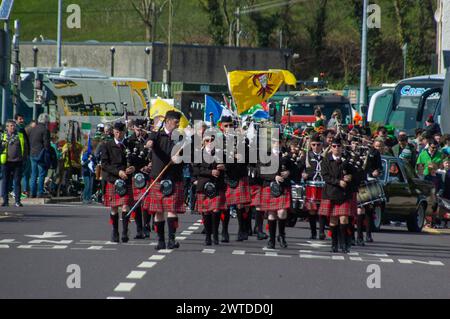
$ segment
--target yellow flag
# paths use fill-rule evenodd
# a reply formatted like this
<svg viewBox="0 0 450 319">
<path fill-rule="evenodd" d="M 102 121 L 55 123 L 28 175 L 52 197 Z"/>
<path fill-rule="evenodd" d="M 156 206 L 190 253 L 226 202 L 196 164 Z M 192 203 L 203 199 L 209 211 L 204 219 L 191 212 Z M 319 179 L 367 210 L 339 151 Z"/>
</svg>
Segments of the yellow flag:
<svg viewBox="0 0 450 319">
<path fill-rule="evenodd" d="M 228 81 L 230 92 L 233 97 L 234 101 L 237 106 L 238 112 L 240 114 L 248 110 L 254 106 L 266 101 L 275 94 L 283 83 L 294 86 L 296 85 L 296 78 L 291 72 L 284 70 L 270 70 L 266 71 L 235 71 L 228 73 Z"/>
<path fill-rule="evenodd" d="M 176 111 L 181 113 L 182 114 L 179 128 L 183 129 L 187 127 L 189 125 L 189 121 L 188 120 L 182 112 L 167 102 L 163 100 L 158 98 L 152 105 L 150 109 L 150 118 L 153 119 L 160 116 L 165 118 L 166 113 L 169 111 Z"/>
</svg>

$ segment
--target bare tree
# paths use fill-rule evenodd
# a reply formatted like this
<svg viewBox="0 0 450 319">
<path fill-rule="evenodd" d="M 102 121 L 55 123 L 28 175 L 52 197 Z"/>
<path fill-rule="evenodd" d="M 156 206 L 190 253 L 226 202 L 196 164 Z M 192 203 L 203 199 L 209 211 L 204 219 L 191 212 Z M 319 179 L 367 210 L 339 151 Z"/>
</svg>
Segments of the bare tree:
<svg viewBox="0 0 450 319">
<path fill-rule="evenodd" d="M 161 1 L 155 0 L 129 0 L 131 4 L 140 17 L 145 26 L 146 34 L 146 40 L 150 42 L 155 41 L 156 33 L 156 22 L 161 13 Z"/>
</svg>

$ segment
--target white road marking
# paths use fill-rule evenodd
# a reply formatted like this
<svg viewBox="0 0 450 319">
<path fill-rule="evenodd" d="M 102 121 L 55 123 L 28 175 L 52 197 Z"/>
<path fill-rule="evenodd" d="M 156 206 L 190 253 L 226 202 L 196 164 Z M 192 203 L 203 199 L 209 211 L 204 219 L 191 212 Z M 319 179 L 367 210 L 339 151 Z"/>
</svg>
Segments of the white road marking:
<svg viewBox="0 0 450 319">
<path fill-rule="evenodd" d="M 377 262 L 390 263 L 394 263 L 394 260 L 392 259 L 380 258 L 376 259 L 364 258 L 364 259 L 361 257 L 350 257 L 349 259 L 352 261 L 370 262 Z"/>
<path fill-rule="evenodd" d="M 202 253 L 209 254 L 213 254 L 217 251 L 214 249 L 203 249 Z"/>
<path fill-rule="evenodd" d="M 69 246 L 63 245 L 21 245 L 16 248 L 23 249 L 57 249 L 62 250 L 60 249 L 65 249 Z"/>
<path fill-rule="evenodd" d="M 11 247 L 8 245 L 0 244 L 0 249 L 7 249 Z"/>
<path fill-rule="evenodd" d="M 91 247 L 83 248 L 71 248 L 71 250 L 79 250 L 102 251 L 115 251 L 118 249 L 114 248 L 105 248 L 102 246 L 89 246 Z"/>
<path fill-rule="evenodd" d="M 116 245 L 119 243 L 115 243 L 110 241 L 92 240 L 80 240 L 80 242 L 75 243 L 78 245 Z"/>
<path fill-rule="evenodd" d="M 15 239 L 2 239 L 4 240 L 0 240 L 0 244 L 18 244 L 21 242 L 16 242 Z"/>
<path fill-rule="evenodd" d="M 160 261 L 162 260 L 167 256 L 163 255 L 155 255 L 151 256 L 148 260 L 153 261 Z"/>
<path fill-rule="evenodd" d="M 174 239 L 181 241 L 187 240 L 185 239 L 188 237 L 179 236 L 178 236 Z"/>
<path fill-rule="evenodd" d="M 246 251 L 244 250 L 235 250 L 231 253 L 234 255 L 245 255 Z"/>
<path fill-rule="evenodd" d="M 152 268 L 158 263 L 154 262 L 142 262 L 139 266 L 138 264 L 138 268 L 145 268 L 147 269 Z"/>
<path fill-rule="evenodd" d="M 193 231 L 185 231 L 181 232 L 181 235 L 192 235 L 193 233 Z"/>
<path fill-rule="evenodd" d="M 119 292 L 129 292 L 134 288 L 136 284 L 134 283 L 119 283 L 119 284 L 114 290 L 114 291 Z"/>
<path fill-rule="evenodd" d="M 125 278 L 130 279 L 142 279 L 145 275 L 148 272 L 144 271 L 133 271 Z"/>
<path fill-rule="evenodd" d="M 200 223 L 204 220 L 200 219 L 196 221 L 198 222 L 196 223 Z"/>
<path fill-rule="evenodd" d="M 61 232 L 45 232 L 41 235 L 25 235 L 25 237 L 32 237 L 30 238 L 44 239 L 59 238 L 68 237 L 65 235 L 58 235 L 63 233 Z"/>
<path fill-rule="evenodd" d="M 65 245 L 70 244 L 74 241 L 72 240 L 63 240 L 59 241 L 47 240 L 36 239 L 38 240 L 32 240 L 27 243 L 32 244 L 45 244 L 43 243 L 50 244 L 58 244 Z"/>
<path fill-rule="evenodd" d="M 91 246 L 87 249 L 90 250 L 99 250 L 103 249 L 103 246 Z"/>
<path fill-rule="evenodd" d="M 398 260 L 400 264 L 419 264 L 435 266 L 444 266 L 444 264 L 442 262 L 438 261 L 423 261 L 404 259 L 400 259 Z"/>
<path fill-rule="evenodd" d="M 200 226 L 203 224 L 199 223 L 194 223 L 193 226 Z"/>
<path fill-rule="evenodd" d="M 158 244 L 155 242 L 146 243 L 138 242 L 127 242 L 129 243 L 125 243 L 122 245 L 131 246 L 155 246 Z"/>
<path fill-rule="evenodd" d="M 281 251 L 278 249 L 272 249 L 265 247 L 262 248 L 263 251 L 274 252 Z"/>
<path fill-rule="evenodd" d="M 164 250 L 159 250 L 158 253 L 169 254 L 174 251 L 172 250 L 174 249 L 162 249 Z"/>
<path fill-rule="evenodd" d="M 343 256 L 326 256 L 316 255 L 304 254 L 300 254 L 299 256 L 300 258 L 311 259 L 316 259 L 331 260 L 335 260 L 344 261 L 345 259 L 345 257 Z"/>
<path fill-rule="evenodd" d="M 197 230 L 200 228 L 197 226 L 191 226 L 187 228 L 190 230 Z"/>
<path fill-rule="evenodd" d="M 110 296 L 112 297 L 108 297 L 105 299 L 112 300 L 117 300 L 115 299 L 119 300 L 122 300 L 126 298 L 122 297 L 116 297 Z"/>
</svg>

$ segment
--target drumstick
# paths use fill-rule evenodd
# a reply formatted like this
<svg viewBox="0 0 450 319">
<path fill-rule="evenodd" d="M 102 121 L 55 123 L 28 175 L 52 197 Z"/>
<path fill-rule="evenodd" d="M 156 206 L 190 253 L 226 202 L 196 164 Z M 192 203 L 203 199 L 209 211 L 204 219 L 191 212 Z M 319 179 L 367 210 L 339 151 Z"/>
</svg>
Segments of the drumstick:
<svg viewBox="0 0 450 319">
<path fill-rule="evenodd" d="M 151 189 L 158 181 L 164 174 L 173 163 L 172 159 L 164 168 L 161 172 L 155 179 L 151 185 L 149 186 L 145 192 L 138 200 L 131 209 L 126 216 L 128 218 L 132 213 L 139 205 L 141 202 L 148 194 Z M 178 156 L 179 154 L 186 144 L 186 141 L 183 145 L 174 156 Z"/>
</svg>

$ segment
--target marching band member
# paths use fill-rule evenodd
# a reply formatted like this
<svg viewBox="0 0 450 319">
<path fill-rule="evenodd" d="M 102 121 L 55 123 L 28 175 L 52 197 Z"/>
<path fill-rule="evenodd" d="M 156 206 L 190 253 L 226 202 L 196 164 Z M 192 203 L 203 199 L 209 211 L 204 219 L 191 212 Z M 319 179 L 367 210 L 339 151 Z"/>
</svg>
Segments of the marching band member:
<svg viewBox="0 0 450 319">
<path fill-rule="evenodd" d="M 185 213 L 183 181 L 183 163 L 177 164 L 173 163 L 166 171 L 161 178 L 160 186 L 153 187 L 144 201 L 143 209 L 154 215 L 155 229 L 158 235 L 158 243 L 155 249 L 157 250 L 166 249 L 165 234 L 165 213 L 167 213 L 168 232 L 169 232 L 167 248 L 170 249 L 179 248 L 180 244 L 175 241 L 175 234 L 178 227 L 178 219 L 177 215 Z M 149 140 L 145 146 L 152 149 L 152 164 L 150 174 L 150 182 L 156 179 L 167 165 L 172 161 L 172 151 L 176 143 L 172 138 L 172 134 L 179 126 L 181 117 L 181 113 L 174 111 L 168 111 L 163 124 L 157 132 L 152 132 L 149 136 Z"/>
<path fill-rule="evenodd" d="M 332 234 L 332 252 L 338 252 L 338 225 L 340 221 L 340 232 L 345 242 L 343 246 L 343 252 L 347 254 L 350 250 L 350 242 L 347 230 L 353 198 L 353 194 L 350 185 L 355 173 L 354 168 L 343 159 L 342 141 L 336 137 L 332 143 L 331 153 L 324 160 L 322 166 L 322 176 L 325 182 L 325 185 L 322 196 L 322 200 L 319 211 L 319 215 L 330 217 L 330 227 Z"/>
<path fill-rule="evenodd" d="M 110 219 L 113 228 L 111 242 L 119 242 L 119 223 L 118 208 L 122 207 L 122 219 L 123 223 L 122 238 L 122 242 L 126 243 L 129 239 L 128 234 L 128 229 L 129 217 L 126 217 L 132 198 L 131 176 L 135 171 L 135 167 L 131 166 L 127 166 L 127 161 L 125 151 L 124 139 L 125 135 L 125 123 L 115 123 L 113 131 L 114 139 L 105 143 L 103 147 L 101 158 L 103 171 L 103 178 L 106 182 L 104 200 L 104 205 L 111 208 Z"/>
<path fill-rule="evenodd" d="M 255 228 L 254 232 L 258 240 L 264 240 L 268 238 L 268 235 L 263 231 L 263 227 L 265 216 L 265 212 L 260 210 L 262 184 L 262 182 L 257 165 L 249 165 L 249 181 L 251 192 L 251 199 L 250 208 L 255 217 Z"/>
<path fill-rule="evenodd" d="M 146 126 L 146 121 L 138 119 L 134 121 L 133 128 L 134 132 L 127 140 L 126 146 L 129 151 L 129 160 L 136 170 L 136 173 L 133 178 L 132 189 L 133 187 L 133 198 L 135 202 L 143 195 L 148 185 L 148 180 L 141 180 L 136 183 L 136 179 L 141 179 L 146 176 L 144 175 L 149 173 L 151 165 L 148 159 L 148 153 L 146 148 L 145 150 L 145 144 L 148 138 L 147 134 L 143 130 Z M 142 204 L 136 208 L 134 219 L 136 223 L 136 234 L 135 239 L 144 239 L 150 237 L 150 217 L 147 212 L 142 210 Z"/>
<path fill-rule="evenodd" d="M 196 206 L 196 211 L 203 215 L 203 221 L 206 234 L 205 243 L 206 247 L 212 245 L 211 235 L 212 233 L 214 245 L 219 245 L 219 233 L 220 216 L 222 212 L 226 210 L 225 182 L 224 177 L 224 164 L 218 164 L 216 160 L 212 163 L 208 163 L 209 161 L 204 161 L 201 163 L 195 163 L 193 166 L 193 174 L 196 179 L 197 195 Z M 211 136 L 205 136 L 203 139 L 203 151 L 213 159 L 216 155 L 214 143 L 214 137 Z"/>
<path fill-rule="evenodd" d="M 246 207 L 251 203 L 251 193 L 249 184 L 247 168 L 248 144 L 248 140 L 245 140 L 245 150 L 244 154 L 238 154 L 239 149 L 236 144 L 241 139 L 231 134 L 234 128 L 232 116 L 222 116 L 221 120 L 225 138 L 224 143 L 224 150 L 226 159 L 225 168 L 226 194 L 226 203 L 229 210 L 233 206 L 237 206 L 237 215 L 239 227 L 237 241 L 243 241 L 248 239 L 247 227 L 248 228 L 247 220 L 249 217 Z M 223 221 L 222 238 L 222 242 L 229 242 L 228 226 L 230 215 L 228 210 Z M 234 141 L 235 144 L 232 148 L 231 154 L 227 147 L 226 148 L 227 140 L 234 139 L 239 139 Z M 244 163 L 237 162 L 246 156 Z"/>
<path fill-rule="evenodd" d="M 321 171 L 321 165 L 323 160 L 322 151 L 322 141 L 319 134 L 314 134 L 311 140 L 311 149 L 307 154 L 303 164 L 306 170 L 302 173 L 302 177 L 304 181 L 315 181 L 322 180 Z M 320 204 L 319 202 L 311 201 L 306 200 L 305 205 L 309 213 L 309 221 L 311 233 L 310 239 L 317 239 L 317 226 L 318 212 Z M 319 239 L 324 241 L 325 237 L 325 222 L 326 218 L 320 218 L 320 229 Z"/>
<path fill-rule="evenodd" d="M 265 164 L 260 165 L 261 170 L 260 174 L 263 181 L 263 186 L 261 192 L 261 197 L 260 210 L 268 213 L 269 237 L 267 248 L 274 249 L 275 245 L 277 222 L 278 221 L 279 236 L 277 238 L 279 243 L 282 248 L 287 248 L 286 236 L 285 231 L 287 216 L 287 211 L 290 207 L 291 203 L 290 177 L 291 160 L 287 157 L 282 156 L 278 139 L 272 139 L 271 148 L 272 157 L 278 157 L 279 161 L 279 165 L 275 173 L 271 174 L 264 173 L 262 169 L 265 166 L 273 165 L 273 163 Z"/>
</svg>

